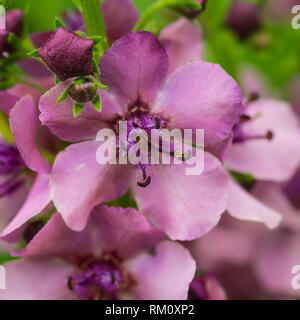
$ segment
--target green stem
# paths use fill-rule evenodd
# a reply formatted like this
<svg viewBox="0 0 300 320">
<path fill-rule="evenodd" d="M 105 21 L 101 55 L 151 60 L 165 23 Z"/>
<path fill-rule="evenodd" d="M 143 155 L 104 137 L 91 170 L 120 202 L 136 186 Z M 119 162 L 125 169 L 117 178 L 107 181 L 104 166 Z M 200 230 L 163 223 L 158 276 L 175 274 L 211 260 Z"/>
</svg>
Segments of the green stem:
<svg viewBox="0 0 300 320">
<path fill-rule="evenodd" d="M 140 19 L 134 29 L 134 31 L 142 30 L 144 28 L 152 14 L 156 11 L 164 7 L 165 7 L 166 0 L 162 0 L 155 3 L 150 7 L 145 12 Z"/>
<path fill-rule="evenodd" d="M 79 0 L 80 7 L 82 11 L 84 18 L 87 32 L 89 36 L 101 36 L 105 38 L 106 40 L 106 32 L 102 11 L 100 0 Z M 107 46 L 107 43 L 104 44 Z"/>
</svg>

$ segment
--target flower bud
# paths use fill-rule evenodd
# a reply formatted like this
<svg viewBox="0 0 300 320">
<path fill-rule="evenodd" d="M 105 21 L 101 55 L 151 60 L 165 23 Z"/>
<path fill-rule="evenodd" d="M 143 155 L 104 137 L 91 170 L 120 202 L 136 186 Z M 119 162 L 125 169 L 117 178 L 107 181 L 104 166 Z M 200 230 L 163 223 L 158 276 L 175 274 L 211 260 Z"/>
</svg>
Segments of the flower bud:
<svg viewBox="0 0 300 320">
<path fill-rule="evenodd" d="M 240 39 L 245 39 L 259 29 L 261 24 L 261 19 L 259 9 L 257 5 L 250 3 L 241 2 L 236 1 L 232 5 L 229 12 L 226 23 L 227 27 L 235 32 Z"/>
<path fill-rule="evenodd" d="M 73 77 L 81 77 L 92 74 L 94 72 L 93 61 L 92 63 L 93 55 L 94 41 L 83 38 L 74 33 L 59 27 L 56 32 L 46 43 L 39 52 L 40 56 L 47 65 L 57 76 L 59 80 L 64 81 Z"/>
<path fill-rule="evenodd" d="M 73 83 L 70 87 L 68 91 L 69 96 L 73 99 L 76 103 L 83 104 L 94 101 L 96 99 L 97 95 L 97 86 L 91 80 L 85 79 L 83 83 Z"/>
</svg>

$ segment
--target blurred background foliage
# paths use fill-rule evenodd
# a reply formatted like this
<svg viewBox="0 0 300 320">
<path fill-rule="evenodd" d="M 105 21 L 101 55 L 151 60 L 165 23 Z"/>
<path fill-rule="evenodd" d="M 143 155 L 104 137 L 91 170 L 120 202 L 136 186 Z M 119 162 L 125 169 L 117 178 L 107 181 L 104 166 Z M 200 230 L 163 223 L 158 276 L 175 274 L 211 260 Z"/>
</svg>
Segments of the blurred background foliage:
<svg viewBox="0 0 300 320">
<path fill-rule="evenodd" d="M 288 20 L 284 22 L 269 18 L 262 10 L 263 24 L 261 29 L 247 41 L 240 41 L 232 31 L 228 30 L 225 26 L 225 21 L 231 4 L 234 0 L 208 0 L 206 10 L 199 16 L 199 21 L 204 33 L 206 53 L 206 61 L 218 63 L 230 74 L 236 79 L 241 66 L 246 64 L 256 68 L 262 72 L 268 79 L 272 87 L 276 90 L 279 97 L 285 98 L 285 86 L 300 70 L 300 30 L 294 30 L 291 26 L 292 13 Z M 61 16 L 62 11 L 74 8 L 72 0 L 58 0 L 44 1 L 40 2 L 36 0 L 10 0 L 10 8 L 23 8 L 28 7 L 28 16 L 30 31 L 34 32 L 52 29 L 55 16 Z M 163 10 L 152 17 L 161 28 L 165 22 L 177 17 Z M 154 0 L 133 0 L 141 14 L 156 1 Z M 246 2 L 250 2 L 263 5 L 267 0 L 243 0 Z"/>
</svg>

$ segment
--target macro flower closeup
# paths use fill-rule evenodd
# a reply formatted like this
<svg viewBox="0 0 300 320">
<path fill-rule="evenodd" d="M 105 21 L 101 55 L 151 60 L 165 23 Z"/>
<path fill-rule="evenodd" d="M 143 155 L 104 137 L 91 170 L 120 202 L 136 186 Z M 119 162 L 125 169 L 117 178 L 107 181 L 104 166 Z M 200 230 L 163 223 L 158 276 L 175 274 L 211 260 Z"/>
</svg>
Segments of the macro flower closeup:
<svg viewBox="0 0 300 320">
<path fill-rule="evenodd" d="M 0 300 L 76 300 L 93 300 L 97 302 L 81 309 L 85 315 L 95 306 L 95 314 L 102 319 L 140 318 L 147 319 L 202 316 L 206 305 L 211 315 L 218 311 L 224 315 L 229 304 L 214 308 L 204 300 L 300 300 L 300 75 L 299 61 L 300 2 L 287 0 L 49 0 L 40 3 L 34 0 L 0 0 Z M 79 310 L 79 304 L 69 308 L 69 317 Z M 247 314 L 255 310 L 247 306 Z"/>
</svg>

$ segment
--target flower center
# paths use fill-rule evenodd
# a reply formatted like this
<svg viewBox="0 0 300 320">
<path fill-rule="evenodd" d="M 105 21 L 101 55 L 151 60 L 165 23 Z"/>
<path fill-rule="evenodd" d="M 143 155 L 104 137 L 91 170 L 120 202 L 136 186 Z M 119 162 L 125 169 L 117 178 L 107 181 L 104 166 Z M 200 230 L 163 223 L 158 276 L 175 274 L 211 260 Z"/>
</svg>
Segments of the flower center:
<svg viewBox="0 0 300 320">
<path fill-rule="evenodd" d="M 25 166 L 22 160 L 18 151 L 15 147 L 9 145 L 3 142 L 0 142 L 0 199 L 5 196 L 10 194 L 17 190 L 24 182 L 20 177 L 20 175 L 25 168 Z"/>
<path fill-rule="evenodd" d="M 136 143 L 136 141 L 128 141 L 128 138 L 131 132 L 136 130 L 138 135 L 138 130 L 142 130 L 147 133 L 148 139 L 148 146 L 149 144 L 148 152 L 151 147 L 151 136 L 152 130 L 158 130 L 166 128 L 167 121 L 163 119 L 148 112 L 147 108 L 142 106 L 136 106 L 131 109 L 129 113 L 126 117 L 122 118 L 122 121 L 127 121 L 127 146 L 126 151 L 129 151 Z M 140 163 L 135 166 L 142 172 L 142 179 L 136 183 L 140 187 L 145 188 L 150 185 L 151 181 L 151 177 L 147 175 L 147 165 Z M 161 151 L 161 146 L 156 146 L 160 153 Z M 117 132 L 119 123 L 117 123 L 115 128 Z M 126 145 L 121 142 L 120 145 Z M 121 151 L 122 153 L 122 146 Z"/>
<path fill-rule="evenodd" d="M 104 299 L 116 299 L 117 292 L 120 288 L 124 281 L 121 271 L 119 269 L 105 263 L 96 263 L 89 266 L 82 271 L 69 277 L 68 281 L 68 285 L 69 289 L 82 298 L 89 299 L 97 300 Z"/>
<path fill-rule="evenodd" d="M 255 121 L 256 117 L 251 117 L 247 114 L 243 114 L 240 118 L 240 121 L 234 126 L 233 131 L 233 143 L 242 143 L 251 140 L 266 140 L 270 141 L 273 139 L 274 135 L 273 131 L 269 130 L 268 130 L 263 134 L 252 134 L 252 135 L 244 133 L 243 126 L 244 124 L 249 122 L 250 121 Z"/>
</svg>

